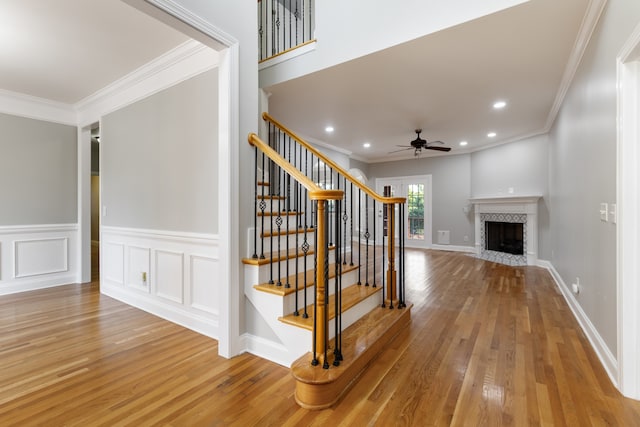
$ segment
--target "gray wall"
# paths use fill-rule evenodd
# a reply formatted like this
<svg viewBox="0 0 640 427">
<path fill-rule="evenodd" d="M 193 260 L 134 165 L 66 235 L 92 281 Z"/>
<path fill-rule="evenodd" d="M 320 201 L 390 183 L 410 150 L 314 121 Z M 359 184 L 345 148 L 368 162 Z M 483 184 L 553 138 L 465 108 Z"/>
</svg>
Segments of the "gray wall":
<svg viewBox="0 0 640 427">
<path fill-rule="evenodd" d="M 107 210 L 107 216 L 103 218 L 103 225 L 125 227 L 187 232 L 218 233 L 218 183 L 217 166 L 218 162 L 217 125 L 218 112 L 217 81 L 217 70 L 211 70 L 105 116 L 101 123 L 101 154 L 102 204 Z"/>
<path fill-rule="evenodd" d="M 369 165 L 370 178 L 370 186 L 374 188 L 374 178 L 421 175 L 432 175 L 432 213 L 433 217 L 432 226 L 433 233 L 432 241 L 437 243 L 437 230 L 451 230 L 450 241 L 451 245 L 472 246 L 474 237 L 473 213 L 465 214 L 462 208 L 468 205 L 470 196 L 470 164 L 471 158 L 469 154 L 451 156 L 420 158 L 400 161 L 377 163 Z M 469 242 L 464 241 L 464 235 L 469 236 Z"/>
<path fill-rule="evenodd" d="M 548 190 L 549 136 L 545 134 L 471 153 L 471 193 L 473 197 L 504 195 L 509 195 L 509 190 L 513 188 L 513 195 L 539 195 L 543 197 L 538 204 L 538 257 L 547 261 L 551 258 L 549 238 L 549 227 Z"/>
<path fill-rule="evenodd" d="M 606 6 L 550 134 L 550 179 L 549 183 L 552 263 L 567 285 L 579 277 L 582 288 L 576 299 L 613 354 L 617 355 L 616 258 L 616 226 L 599 220 L 599 202 L 616 202 L 616 56 L 624 43 L 640 20 L 640 1 L 610 0 Z"/>
<path fill-rule="evenodd" d="M 76 127 L 9 115 L 0 113 L 0 204 L 0 225 L 58 224 L 77 223 L 77 132 Z"/>
<path fill-rule="evenodd" d="M 370 179 L 370 165 L 367 163 L 353 159 L 350 159 L 349 169 L 358 169 L 360 170 L 366 175 L 367 179 Z"/>
</svg>

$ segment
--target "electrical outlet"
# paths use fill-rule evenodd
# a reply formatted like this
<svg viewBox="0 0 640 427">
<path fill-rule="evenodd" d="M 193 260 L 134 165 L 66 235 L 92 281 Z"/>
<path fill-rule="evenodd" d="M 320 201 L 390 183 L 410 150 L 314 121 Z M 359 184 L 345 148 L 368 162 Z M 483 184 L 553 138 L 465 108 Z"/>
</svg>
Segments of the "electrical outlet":
<svg viewBox="0 0 640 427">
<path fill-rule="evenodd" d="M 577 295 L 578 294 L 580 293 L 580 280 L 578 276 L 576 279 L 576 282 L 572 284 L 572 292 Z"/>
<path fill-rule="evenodd" d="M 469 240 L 469 236 L 467 235 L 466 234 L 463 238 L 464 242 L 468 242 Z"/>
</svg>

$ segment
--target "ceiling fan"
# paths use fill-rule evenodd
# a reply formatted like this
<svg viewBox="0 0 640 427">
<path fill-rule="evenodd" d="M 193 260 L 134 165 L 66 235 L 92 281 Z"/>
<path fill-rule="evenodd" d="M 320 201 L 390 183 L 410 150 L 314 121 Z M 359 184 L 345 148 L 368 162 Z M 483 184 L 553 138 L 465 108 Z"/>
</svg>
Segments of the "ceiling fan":
<svg viewBox="0 0 640 427">
<path fill-rule="evenodd" d="M 438 151 L 449 152 L 452 148 L 448 147 L 437 146 L 445 143 L 441 141 L 431 141 L 429 142 L 419 137 L 423 129 L 416 129 L 417 138 L 409 143 L 411 145 L 396 145 L 404 148 L 390 152 L 391 153 L 407 150 L 414 149 L 414 155 L 417 156 L 421 153 L 422 149 L 436 150 Z"/>
</svg>

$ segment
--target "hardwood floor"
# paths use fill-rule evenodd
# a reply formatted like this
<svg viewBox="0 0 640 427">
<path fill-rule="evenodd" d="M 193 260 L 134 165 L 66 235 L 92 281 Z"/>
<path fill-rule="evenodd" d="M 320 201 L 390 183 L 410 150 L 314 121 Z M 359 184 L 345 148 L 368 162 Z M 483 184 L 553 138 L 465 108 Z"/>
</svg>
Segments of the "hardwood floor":
<svg viewBox="0 0 640 427">
<path fill-rule="evenodd" d="M 547 271 L 534 267 L 506 267 L 461 254 L 407 249 L 407 300 L 413 303 L 412 324 L 376 360 L 345 397 L 330 409 L 314 412 L 299 408 L 293 400 L 294 381 L 288 369 L 247 354 L 230 360 L 217 357 L 217 342 L 99 294 L 98 284 L 68 286 L 0 297 L 0 426 L 63 425 L 76 426 L 157 425 L 188 426 L 311 425 L 353 426 L 434 425 L 496 425 L 640 426 L 640 403 L 624 398 L 615 390 Z"/>
</svg>

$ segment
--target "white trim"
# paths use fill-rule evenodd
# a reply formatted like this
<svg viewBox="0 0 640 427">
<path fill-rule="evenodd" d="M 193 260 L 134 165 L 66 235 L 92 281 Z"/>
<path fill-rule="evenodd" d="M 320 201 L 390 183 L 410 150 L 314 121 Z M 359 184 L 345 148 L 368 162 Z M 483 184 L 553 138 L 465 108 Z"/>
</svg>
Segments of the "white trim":
<svg viewBox="0 0 640 427">
<path fill-rule="evenodd" d="M 36 225 L 27 225 L 5 226 L 0 226 L 0 235 L 7 234 L 37 233 L 50 232 L 76 231 L 79 229 L 78 224 L 38 224 Z"/>
<path fill-rule="evenodd" d="M 160 230 L 107 226 L 101 226 L 101 233 L 111 233 L 134 237 L 151 237 L 155 239 L 193 243 L 195 244 L 204 243 L 214 240 L 219 240 L 219 235 L 215 234 L 188 232 L 179 232 L 167 230 Z"/>
<path fill-rule="evenodd" d="M 312 40 L 304 45 L 299 47 L 295 47 L 285 53 L 276 56 L 259 63 L 258 66 L 258 70 L 260 71 L 282 63 L 292 59 L 296 58 L 305 54 L 316 50 L 317 40 Z"/>
<path fill-rule="evenodd" d="M 79 250 L 77 252 L 78 277 L 77 282 L 91 282 L 91 264 L 92 260 L 91 255 L 91 185 L 91 127 L 77 127 L 77 214 L 79 229 L 77 245 Z"/>
<path fill-rule="evenodd" d="M 618 379 L 619 389 L 625 396 L 640 400 L 640 312 L 637 307 L 640 302 L 640 292 L 637 287 L 640 282 L 640 270 L 636 262 L 640 256 L 640 196 L 640 175 L 637 170 L 640 165 L 640 151 L 637 146 L 640 141 L 640 123 L 637 118 L 640 113 L 640 63 L 637 56 L 640 45 L 640 25 L 637 25 L 621 50 L 617 58 L 617 199 L 617 300 Z"/>
<path fill-rule="evenodd" d="M 127 291 L 125 288 L 107 283 L 101 283 L 101 293 L 108 296 L 172 322 L 211 338 L 218 339 L 219 320 L 199 315 L 190 311 L 178 308 L 173 304 L 166 303 L 158 299 L 152 299 L 145 297 L 145 293 Z"/>
<path fill-rule="evenodd" d="M 606 4 L 606 0 L 590 0 L 588 6 L 587 10 L 584 16 L 575 42 L 563 74 L 561 82 L 553 104 L 550 110 L 542 133 L 546 133 L 550 130 L 563 103 L 567 92 L 570 86 L 591 38 Z"/>
<path fill-rule="evenodd" d="M 103 116 L 186 80 L 205 71 L 212 69 L 218 64 L 218 56 L 215 51 L 194 40 L 190 40 L 151 61 L 120 79 L 113 82 L 92 95 L 76 103 L 74 107 L 78 112 L 78 123 L 82 126 L 86 126 L 96 122 Z"/>
<path fill-rule="evenodd" d="M 542 260 L 538 260 L 537 265 L 548 270 L 554 280 L 577 321 L 582 329 L 612 382 L 617 387 L 618 385 L 618 363 L 614 356 L 597 330 L 579 304 L 571 291 L 550 261 Z"/>
<path fill-rule="evenodd" d="M 257 336 L 245 332 L 240 338 L 240 343 L 245 350 L 250 353 L 288 368 L 291 364 L 289 352 L 287 348 L 281 343 L 276 342 Z"/>
<path fill-rule="evenodd" d="M 199 39 L 213 48 L 222 49 L 219 53 L 219 122 L 218 135 L 219 163 L 218 168 L 219 184 L 220 264 L 220 309 L 219 354 L 225 357 L 231 357 L 241 352 L 240 339 L 240 326 L 241 296 L 238 284 L 240 280 L 239 249 L 239 154 L 238 141 L 240 141 L 239 128 L 239 41 L 225 32 L 213 26 L 208 22 L 171 0 L 146 0 L 146 2 L 171 17 L 177 19 L 180 23 L 172 22 L 171 26 L 184 24 L 193 31 L 187 33 L 195 38 L 199 36 L 194 31 L 205 35 L 206 40 Z M 139 0 L 126 0 L 130 3 Z"/>
<path fill-rule="evenodd" d="M 445 245 L 433 244 L 431 248 L 431 249 L 435 250 L 446 251 L 459 252 L 466 253 L 475 254 L 475 248 L 471 246 L 448 245 Z"/>
<path fill-rule="evenodd" d="M 219 243 L 214 235 L 203 235 L 195 233 L 187 233 L 179 234 L 171 231 L 130 229 L 102 226 L 101 231 L 101 263 L 102 271 L 100 285 L 102 293 L 211 337 L 218 338 L 219 332 L 219 311 L 220 299 L 216 296 L 217 291 L 222 285 L 218 280 L 218 269 L 220 265 Z M 196 258 L 213 262 L 209 268 L 201 270 L 191 262 Z M 159 280 L 163 280 L 170 288 L 158 290 Z M 140 272 L 147 272 L 146 282 L 139 278 Z M 195 289 L 197 285 L 202 291 L 196 294 Z M 170 255 L 169 259 L 162 255 Z"/>
<path fill-rule="evenodd" d="M 22 292 L 51 287 L 72 283 L 77 283 L 78 272 L 77 257 L 77 244 L 78 224 L 37 224 L 35 225 L 0 226 L 0 272 L 0 295 Z"/>
<path fill-rule="evenodd" d="M 32 119 L 41 120 L 73 126 L 77 125 L 77 115 L 72 105 L 19 93 L 0 89 L 0 113 L 8 114 Z"/>
</svg>

